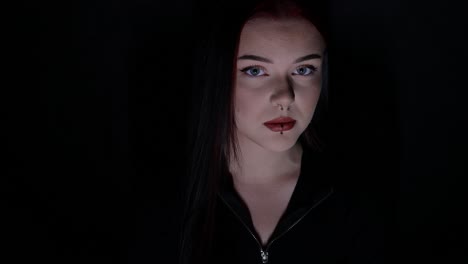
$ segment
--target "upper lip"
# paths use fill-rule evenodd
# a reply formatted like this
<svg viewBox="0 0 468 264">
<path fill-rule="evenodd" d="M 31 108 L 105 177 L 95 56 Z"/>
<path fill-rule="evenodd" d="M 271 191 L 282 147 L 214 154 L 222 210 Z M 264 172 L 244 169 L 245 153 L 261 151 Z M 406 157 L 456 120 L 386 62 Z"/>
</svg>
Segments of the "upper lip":
<svg viewBox="0 0 468 264">
<path fill-rule="evenodd" d="M 265 124 L 270 124 L 287 123 L 292 122 L 296 121 L 296 120 L 289 117 L 279 117 L 277 118 L 276 118 L 272 120 L 265 122 Z"/>
</svg>

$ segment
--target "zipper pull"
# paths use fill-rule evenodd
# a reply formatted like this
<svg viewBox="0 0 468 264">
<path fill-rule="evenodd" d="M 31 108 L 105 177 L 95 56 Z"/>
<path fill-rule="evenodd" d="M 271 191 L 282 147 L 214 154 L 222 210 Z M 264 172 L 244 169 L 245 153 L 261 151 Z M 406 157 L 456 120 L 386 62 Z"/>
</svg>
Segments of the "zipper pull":
<svg viewBox="0 0 468 264">
<path fill-rule="evenodd" d="M 261 253 L 262 263 L 264 264 L 268 263 L 268 252 L 266 252 L 262 250 L 259 252 Z"/>
</svg>

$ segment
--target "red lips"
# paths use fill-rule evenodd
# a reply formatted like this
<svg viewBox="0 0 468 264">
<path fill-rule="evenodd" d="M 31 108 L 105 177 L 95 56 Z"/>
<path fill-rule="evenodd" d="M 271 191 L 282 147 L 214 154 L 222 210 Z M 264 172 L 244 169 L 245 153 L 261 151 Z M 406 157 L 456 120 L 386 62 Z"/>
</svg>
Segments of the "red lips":
<svg viewBox="0 0 468 264">
<path fill-rule="evenodd" d="M 274 132 L 278 132 L 287 131 L 293 128 L 296 122 L 297 121 L 289 117 L 281 117 L 265 122 L 264 125 Z"/>
</svg>

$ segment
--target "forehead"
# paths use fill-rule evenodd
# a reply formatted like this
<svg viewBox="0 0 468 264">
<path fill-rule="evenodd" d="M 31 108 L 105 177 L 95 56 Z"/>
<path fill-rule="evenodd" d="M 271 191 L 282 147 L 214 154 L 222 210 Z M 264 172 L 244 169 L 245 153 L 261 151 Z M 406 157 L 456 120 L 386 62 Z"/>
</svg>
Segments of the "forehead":
<svg viewBox="0 0 468 264">
<path fill-rule="evenodd" d="M 323 39 L 321 35 L 312 23 L 307 20 L 299 18 L 285 18 L 281 19 L 263 18 L 257 18 L 247 22 L 244 26 L 240 35 L 239 50 L 239 54 L 248 53 L 262 54 L 266 56 L 282 55 L 285 52 L 292 55 L 296 53 L 302 56 L 304 52 L 322 52 L 325 46 Z"/>
</svg>

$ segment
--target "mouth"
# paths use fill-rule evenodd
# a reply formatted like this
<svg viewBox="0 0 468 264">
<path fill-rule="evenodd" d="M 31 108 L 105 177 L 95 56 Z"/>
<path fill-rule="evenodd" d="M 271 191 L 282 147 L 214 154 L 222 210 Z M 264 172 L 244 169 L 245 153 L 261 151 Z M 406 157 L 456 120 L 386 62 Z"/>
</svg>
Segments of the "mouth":
<svg viewBox="0 0 468 264">
<path fill-rule="evenodd" d="M 274 132 L 281 132 L 291 130 L 294 126 L 296 122 L 297 121 L 289 117 L 280 117 L 266 122 L 263 124 L 268 128 Z"/>
</svg>

